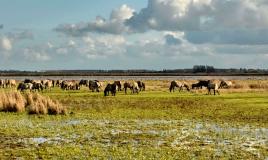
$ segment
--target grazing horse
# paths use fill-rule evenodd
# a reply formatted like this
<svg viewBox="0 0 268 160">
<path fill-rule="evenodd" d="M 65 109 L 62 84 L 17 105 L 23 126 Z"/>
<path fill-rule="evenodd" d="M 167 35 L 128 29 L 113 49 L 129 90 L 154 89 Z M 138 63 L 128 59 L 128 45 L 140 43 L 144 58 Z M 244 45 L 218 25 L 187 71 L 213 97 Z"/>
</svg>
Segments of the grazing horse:
<svg viewBox="0 0 268 160">
<path fill-rule="evenodd" d="M 44 81 L 45 83 L 44 82 L 45 89 L 47 89 L 51 91 L 51 89 L 53 86 L 53 84 L 51 80 Z"/>
<path fill-rule="evenodd" d="M 139 92 L 139 87 L 137 82 L 134 81 L 130 83 L 129 82 L 125 82 L 124 85 L 125 94 L 127 94 L 127 88 L 129 88 L 132 92 L 133 94 L 136 93 L 138 94 Z"/>
<path fill-rule="evenodd" d="M 33 87 L 33 84 L 31 83 L 19 83 L 18 88 L 17 86 L 17 90 L 23 91 L 28 90 L 32 91 Z"/>
<path fill-rule="evenodd" d="M 195 86 L 202 89 L 202 87 L 208 87 L 208 85 L 210 82 L 210 80 L 200 80 L 198 83 L 197 82 Z"/>
<path fill-rule="evenodd" d="M 218 95 L 220 95 L 219 88 L 218 84 L 216 83 L 211 82 L 213 81 L 209 81 L 207 88 L 208 90 L 208 95 L 211 95 L 211 90 L 215 91 L 214 92 L 214 94 L 215 96 L 217 91 Z"/>
<path fill-rule="evenodd" d="M 122 91 L 122 85 L 121 81 L 114 81 L 114 83 L 117 87 L 118 91 Z"/>
<path fill-rule="evenodd" d="M 83 86 L 83 85 L 87 87 L 88 87 L 89 83 L 89 80 L 82 80 L 84 79 L 80 80 L 79 85 L 79 86 Z"/>
<path fill-rule="evenodd" d="M 183 86 L 184 87 L 188 90 L 186 91 L 190 91 L 190 89 L 188 85 L 184 83 L 175 81 L 172 81 L 169 88 L 170 92 L 174 91 L 172 92 L 174 92 L 176 87 L 179 88 L 179 91 L 183 90 Z"/>
<path fill-rule="evenodd" d="M 33 85 L 32 90 L 37 91 L 43 91 L 44 89 L 44 85 L 43 87 L 42 83 L 34 82 Z"/>
<path fill-rule="evenodd" d="M 24 82 L 25 83 L 33 83 L 33 80 L 29 79 L 25 79 Z"/>
<path fill-rule="evenodd" d="M 112 83 L 114 84 L 107 84 L 107 85 L 104 91 L 104 96 L 108 96 L 109 94 L 109 92 L 111 92 L 113 97 L 114 95 L 115 97 L 116 93 L 117 88 L 116 90 L 117 86 L 116 83 Z"/>
<path fill-rule="evenodd" d="M 74 81 L 63 81 L 61 84 L 61 89 L 66 90 L 80 90 L 80 88 L 79 84 Z"/>
<path fill-rule="evenodd" d="M 89 90 L 92 90 L 90 91 L 94 92 L 97 91 L 95 92 L 100 92 L 100 87 L 101 89 L 102 85 L 98 80 L 93 80 L 95 81 L 90 80 L 89 83 Z"/>
<path fill-rule="evenodd" d="M 234 84 L 230 81 L 224 81 L 222 80 L 219 86 L 219 90 L 221 88 L 226 88 L 227 89 L 229 88 Z"/>
<path fill-rule="evenodd" d="M 61 85 L 63 81 L 64 80 L 57 80 L 56 82 L 56 86 L 61 87 Z"/>
<path fill-rule="evenodd" d="M 197 82 L 196 84 L 192 84 L 192 89 L 200 89 L 200 86 Z"/>
<path fill-rule="evenodd" d="M 138 85 L 140 89 L 140 91 L 145 91 L 145 83 L 141 81 L 137 81 Z"/>
</svg>

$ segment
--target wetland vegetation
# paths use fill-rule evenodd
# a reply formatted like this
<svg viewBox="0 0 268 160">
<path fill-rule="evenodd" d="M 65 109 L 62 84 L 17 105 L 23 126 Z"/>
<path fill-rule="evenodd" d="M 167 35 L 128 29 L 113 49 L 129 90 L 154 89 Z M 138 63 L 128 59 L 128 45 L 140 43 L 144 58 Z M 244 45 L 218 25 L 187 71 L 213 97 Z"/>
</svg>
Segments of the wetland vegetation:
<svg viewBox="0 0 268 160">
<path fill-rule="evenodd" d="M 267 81 L 237 81 L 234 88 L 220 90 L 221 96 L 207 95 L 206 89 L 188 92 L 184 91 L 172 93 L 168 91 L 169 81 L 147 80 L 146 85 L 146 91 L 133 95 L 120 92 L 114 97 L 104 97 L 103 92 L 93 93 L 84 87 L 78 91 L 63 91 L 57 87 L 39 94 L 58 101 L 65 106 L 67 106 L 67 115 L 30 115 L 26 112 L 14 113 L 0 112 L 0 159 L 16 158 L 29 159 L 52 159 L 56 157 L 62 159 L 160 159 L 266 159 L 268 155 L 268 92 Z M 1 89 L 5 92 L 10 92 L 10 89 Z M 27 97 L 27 92 L 22 95 Z"/>
</svg>

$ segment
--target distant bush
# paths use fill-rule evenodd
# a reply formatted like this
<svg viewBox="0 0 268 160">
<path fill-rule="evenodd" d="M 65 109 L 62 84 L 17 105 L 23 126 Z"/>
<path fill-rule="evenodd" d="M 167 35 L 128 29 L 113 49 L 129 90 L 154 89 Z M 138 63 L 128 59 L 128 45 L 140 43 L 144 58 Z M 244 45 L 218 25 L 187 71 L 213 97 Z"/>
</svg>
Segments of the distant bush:
<svg viewBox="0 0 268 160">
<path fill-rule="evenodd" d="M 267 89 L 268 87 L 268 85 L 267 84 L 259 83 L 255 83 L 253 84 L 249 84 L 249 88 L 254 89 Z"/>
</svg>

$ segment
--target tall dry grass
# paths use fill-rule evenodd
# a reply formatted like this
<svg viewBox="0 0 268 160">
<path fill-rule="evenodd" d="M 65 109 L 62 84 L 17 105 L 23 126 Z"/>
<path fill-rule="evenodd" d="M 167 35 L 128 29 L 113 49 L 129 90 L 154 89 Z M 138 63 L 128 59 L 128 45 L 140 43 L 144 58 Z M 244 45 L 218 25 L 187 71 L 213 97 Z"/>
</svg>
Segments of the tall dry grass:
<svg viewBox="0 0 268 160">
<path fill-rule="evenodd" d="M 10 92 L 6 93 L 1 91 L 0 96 L 0 111 L 7 112 L 24 112 L 26 109 L 29 114 L 48 114 L 53 115 L 62 114 L 66 114 L 67 111 L 66 108 L 57 101 L 52 100 L 48 97 L 41 96 L 40 94 L 34 93 L 35 94 L 29 93 L 24 96 L 19 92 Z"/>
<path fill-rule="evenodd" d="M 0 95 L 0 111 L 9 112 L 21 112 L 25 111 L 25 104 L 26 102 L 24 98 L 21 94 L 22 93 L 16 92 L 11 92 L 7 93 L 1 92 Z"/>
<path fill-rule="evenodd" d="M 66 108 L 59 103 L 58 101 L 54 101 L 47 97 L 41 96 L 40 94 L 34 93 L 36 94 L 27 94 L 26 97 L 28 109 L 28 113 L 31 114 L 48 114 L 53 115 L 62 114 L 66 114 Z"/>
</svg>

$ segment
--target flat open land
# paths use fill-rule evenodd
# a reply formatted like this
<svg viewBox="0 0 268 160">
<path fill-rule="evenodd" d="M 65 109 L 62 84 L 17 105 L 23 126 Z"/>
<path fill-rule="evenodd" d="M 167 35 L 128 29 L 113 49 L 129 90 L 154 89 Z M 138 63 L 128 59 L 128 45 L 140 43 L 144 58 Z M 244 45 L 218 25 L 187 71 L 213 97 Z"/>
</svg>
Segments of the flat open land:
<svg viewBox="0 0 268 160">
<path fill-rule="evenodd" d="M 229 89 L 222 89 L 220 95 L 206 95 L 207 90 L 195 90 L 170 93 L 168 89 L 170 80 L 145 80 L 146 91 L 135 94 L 120 92 L 114 97 L 104 97 L 103 92 L 93 94 L 85 86 L 79 91 L 64 91 L 57 87 L 49 91 L 45 91 L 41 94 L 59 101 L 68 108 L 68 114 L 55 116 L 49 115 L 29 115 L 25 113 L 0 113 L 0 159 L 117 159 L 240 159 L 268 159 L 268 80 L 235 80 L 236 87 Z M 193 79 L 187 83 L 193 83 Z"/>
</svg>

